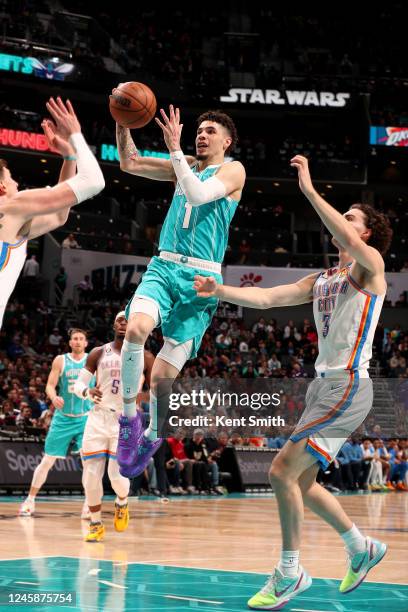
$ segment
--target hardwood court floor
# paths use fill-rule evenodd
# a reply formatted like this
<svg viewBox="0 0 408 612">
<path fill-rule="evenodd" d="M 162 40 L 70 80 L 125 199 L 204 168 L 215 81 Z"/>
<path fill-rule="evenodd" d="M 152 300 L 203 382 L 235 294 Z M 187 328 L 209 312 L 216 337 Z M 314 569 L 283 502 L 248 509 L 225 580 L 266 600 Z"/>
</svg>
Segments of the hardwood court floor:
<svg viewBox="0 0 408 612">
<path fill-rule="evenodd" d="M 272 497 L 233 496 L 220 498 L 172 498 L 169 503 L 131 500 L 131 522 L 126 533 L 119 534 L 112 529 L 113 500 L 104 501 L 104 516 L 107 532 L 103 543 L 89 544 L 82 541 L 88 525 L 79 518 L 82 500 L 55 498 L 37 502 L 35 518 L 17 518 L 18 502 L 11 498 L 0 498 L 0 575 L 3 579 L 0 600 L 4 597 L 4 588 L 23 589 L 71 589 L 77 593 L 77 603 L 69 610 L 178 611 L 195 609 L 231 612 L 246 609 L 246 600 L 262 585 L 279 557 L 280 539 L 276 500 Z M 312 588 L 286 606 L 284 610 L 323 611 L 408 611 L 408 587 L 398 586 L 407 583 L 408 493 L 376 494 L 341 496 L 340 501 L 351 517 L 364 532 L 388 543 L 389 551 L 383 561 L 370 572 L 368 580 L 349 596 L 338 595 L 336 579 L 344 577 L 346 562 L 342 542 L 334 532 L 310 512 L 306 510 L 301 561 L 314 579 Z M 43 607 L 48 611 L 65 607 Z"/>
</svg>

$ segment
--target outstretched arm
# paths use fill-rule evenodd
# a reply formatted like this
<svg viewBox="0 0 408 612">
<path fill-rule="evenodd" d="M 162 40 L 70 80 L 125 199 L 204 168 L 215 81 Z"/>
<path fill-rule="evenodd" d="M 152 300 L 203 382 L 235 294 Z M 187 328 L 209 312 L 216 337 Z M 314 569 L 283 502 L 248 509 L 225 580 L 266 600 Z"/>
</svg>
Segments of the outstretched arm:
<svg viewBox="0 0 408 612">
<path fill-rule="evenodd" d="M 63 163 L 60 172 L 58 183 L 62 183 L 76 175 L 76 157 L 75 150 L 71 144 L 57 133 L 56 126 L 50 120 L 44 119 L 41 125 L 50 147 L 59 153 L 63 158 Z M 70 208 L 66 208 L 61 211 L 54 213 L 42 215 L 34 218 L 31 224 L 28 239 L 32 239 L 45 234 L 65 224 L 69 215 Z"/>
<path fill-rule="evenodd" d="M 270 288 L 248 287 L 235 287 L 218 284 L 213 277 L 204 277 L 199 275 L 195 276 L 194 289 L 196 290 L 199 297 L 216 297 L 224 301 L 251 308 L 268 309 L 273 307 L 292 306 L 310 302 L 313 297 L 313 286 L 319 273 L 315 273 L 305 277 L 294 283 Z"/>
<path fill-rule="evenodd" d="M 4 213 L 11 213 L 20 218 L 23 223 L 37 216 L 57 212 L 88 199 L 101 191 L 105 185 L 103 176 L 98 163 L 89 148 L 81 132 L 80 125 L 70 102 L 65 105 L 59 97 L 56 102 L 51 98 L 47 104 L 47 108 L 52 116 L 58 129 L 74 148 L 76 153 L 78 171 L 75 176 L 49 189 L 36 189 L 19 192 L 5 207 Z"/>
<path fill-rule="evenodd" d="M 300 188 L 320 217 L 324 224 L 338 242 L 360 265 L 372 274 L 382 273 L 384 270 L 384 262 L 380 253 L 375 249 L 364 242 L 355 229 L 338 211 L 321 197 L 316 191 L 312 183 L 308 166 L 308 161 L 304 156 L 297 155 L 291 161 L 291 166 L 297 169 L 298 173 Z"/>
<path fill-rule="evenodd" d="M 164 124 L 156 117 L 156 122 L 162 129 L 165 141 L 170 153 L 171 162 L 178 182 L 183 190 L 189 204 L 193 206 L 199 206 L 206 203 L 215 201 L 236 192 L 241 193 L 245 182 L 245 171 L 241 162 L 235 161 L 221 168 L 217 174 L 202 182 L 191 170 L 189 160 L 185 157 L 181 149 L 180 139 L 183 126 L 180 122 L 180 112 L 178 108 L 174 109 L 173 105 L 170 105 L 169 118 L 163 109 L 160 110 Z"/>
</svg>

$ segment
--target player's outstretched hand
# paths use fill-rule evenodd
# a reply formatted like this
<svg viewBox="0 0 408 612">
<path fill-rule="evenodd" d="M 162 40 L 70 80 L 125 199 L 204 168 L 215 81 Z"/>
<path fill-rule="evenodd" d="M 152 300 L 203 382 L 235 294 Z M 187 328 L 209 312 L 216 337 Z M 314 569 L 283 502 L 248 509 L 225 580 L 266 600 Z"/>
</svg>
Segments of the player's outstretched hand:
<svg viewBox="0 0 408 612">
<path fill-rule="evenodd" d="M 68 99 L 65 104 L 59 96 L 55 101 L 52 96 L 46 104 L 47 109 L 52 117 L 56 126 L 57 131 L 62 138 L 68 139 L 71 134 L 81 132 L 81 127 L 71 103 Z"/>
<path fill-rule="evenodd" d="M 214 278 L 210 276 L 211 277 L 205 277 L 198 275 L 194 276 L 194 281 L 193 288 L 196 290 L 198 297 L 203 297 L 203 298 L 215 296 L 215 293 L 218 285 Z"/>
<path fill-rule="evenodd" d="M 169 118 L 165 113 L 164 109 L 160 109 L 160 112 L 165 123 L 162 123 L 156 116 L 155 121 L 162 129 L 165 142 L 170 152 L 177 151 L 181 149 L 180 141 L 183 124 L 180 124 L 180 112 L 179 108 L 174 109 L 174 105 L 169 105 Z"/>
<path fill-rule="evenodd" d="M 62 397 L 58 396 L 56 396 L 53 402 L 52 402 L 56 409 L 62 409 L 64 406 L 64 400 Z"/>
<path fill-rule="evenodd" d="M 41 125 L 50 148 L 54 150 L 63 156 L 75 156 L 75 151 L 72 145 L 58 134 L 56 125 L 52 121 L 48 119 L 44 119 L 41 124 Z"/>
<path fill-rule="evenodd" d="M 312 182 L 308 165 L 308 159 L 301 155 L 297 155 L 290 160 L 291 166 L 297 169 L 298 173 L 299 185 L 302 192 L 307 196 L 315 191 Z"/>
<path fill-rule="evenodd" d="M 91 400 L 97 404 L 100 403 L 100 402 L 102 398 L 102 393 L 99 387 L 95 386 L 97 387 L 91 388 L 89 390 L 89 396 Z"/>
</svg>

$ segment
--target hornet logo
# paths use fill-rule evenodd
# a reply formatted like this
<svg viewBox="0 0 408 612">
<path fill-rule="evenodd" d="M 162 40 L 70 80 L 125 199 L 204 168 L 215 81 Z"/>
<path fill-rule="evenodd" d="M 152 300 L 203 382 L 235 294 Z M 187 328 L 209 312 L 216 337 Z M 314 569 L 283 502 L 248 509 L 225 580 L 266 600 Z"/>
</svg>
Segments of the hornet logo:
<svg viewBox="0 0 408 612">
<path fill-rule="evenodd" d="M 46 79 L 51 80 L 55 80 L 60 81 L 64 80 L 66 75 L 70 74 L 74 68 L 74 64 L 68 63 L 61 63 L 57 59 L 45 60 L 45 64 L 36 58 L 30 58 L 32 62 L 33 67 L 35 76 Z"/>
</svg>

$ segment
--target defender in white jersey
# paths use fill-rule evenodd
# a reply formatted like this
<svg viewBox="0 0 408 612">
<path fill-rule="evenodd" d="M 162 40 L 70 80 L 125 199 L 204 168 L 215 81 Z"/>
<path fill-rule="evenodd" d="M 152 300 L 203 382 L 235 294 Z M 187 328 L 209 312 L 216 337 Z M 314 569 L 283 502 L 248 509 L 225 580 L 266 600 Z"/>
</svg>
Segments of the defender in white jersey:
<svg viewBox="0 0 408 612">
<path fill-rule="evenodd" d="M 316 482 L 317 472 L 333 460 L 346 439 L 365 419 L 372 406 L 372 385 L 368 373 L 373 337 L 386 291 L 383 255 L 391 243 L 392 232 L 387 218 L 368 205 L 354 204 L 343 216 L 317 194 L 312 184 L 306 158 L 296 155 L 290 163 L 298 172 L 300 187 L 333 237 L 332 241 L 339 251 L 339 267 L 307 276 L 296 283 L 267 289 L 251 287 L 237 288 L 218 285 L 214 279 L 196 276 L 195 287 L 199 295 L 205 297 L 214 296 L 246 307 L 265 308 L 302 304 L 312 301 L 318 336 L 319 353 L 316 363 L 316 377 L 309 386 L 306 398 L 306 406 L 298 426 L 271 466 L 270 479 L 277 498 L 282 532 L 282 549 L 280 562 L 264 588 L 248 601 L 251 609 L 279 609 L 311 585 L 311 578 L 299 564 L 299 555 L 303 506 L 307 506 L 330 524 L 344 540 L 349 557 L 349 569 L 340 587 L 340 592 L 347 593 L 358 587 L 367 574 L 385 555 L 386 545 L 374 539 L 363 536 L 349 518 L 336 498 Z"/>
<path fill-rule="evenodd" d="M 117 125 L 117 139 L 121 169 L 132 174 L 156 180 L 169 181 L 175 184 L 175 192 L 160 235 L 159 256 L 152 259 L 135 294 L 127 307 L 128 326 L 122 352 L 123 400 L 123 416 L 120 420 L 118 458 L 122 474 L 134 477 L 141 473 L 162 441 L 158 437 L 157 410 L 157 385 L 160 380 L 174 381 L 188 359 L 196 356 L 203 336 L 217 308 L 217 299 L 201 300 L 192 289 L 193 276 L 197 273 L 205 275 L 215 274 L 218 282 L 222 282 L 221 266 L 228 241 L 229 227 L 241 196 L 245 181 L 245 169 L 239 161 L 226 162 L 225 157 L 236 141 L 236 129 L 231 117 L 219 111 L 210 111 L 197 118 L 196 157 L 184 157 L 180 142 L 182 127 L 179 110 L 170 106 L 169 116 L 161 109 L 161 120 L 156 119 L 170 153 L 170 159 L 141 157 L 127 129 Z M 143 367 L 144 345 L 153 328 L 161 325 L 165 342 L 154 363 L 150 399 L 150 424 L 145 432 L 136 411 L 137 386 Z"/>
<path fill-rule="evenodd" d="M 119 418 L 122 406 L 121 397 L 121 364 L 120 355 L 127 324 L 124 311 L 117 313 L 114 324 L 115 337 L 113 341 L 92 350 L 88 357 L 85 367 L 81 371 L 74 388 L 76 395 L 81 398 L 90 397 L 95 403 L 88 417 L 83 438 L 83 460 L 84 464 L 83 481 L 87 502 L 91 515 L 91 522 L 86 541 L 91 542 L 102 541 L 105 530 L 101 517 L 101 504 L 103 493 L 102 483 L 106 461 L 108 459 L 108 474 L 112 487 L 117 495 L 115 506 L 114 526 L 117 531 L 123 531 L 127 528 L 129 519 L 128 504 L 129 480 L 119 473 L 116 457 L 119 429 Z M 96 387 L 93 389 L 88 386 L 94 374 L 96 374 Z M 153 357 L 150 353 L 146 357 L 146 362 L 151 365 Z M 150 383 L 150 371 L 146 371 L 146 379 Z M 143 385 L 143 376 L 138 387 L 140 392 Z"/>
<path fill-rule="evenodd" d="M 65 105 L 59 97 L 56 102 L 52 97 L 47 104 L 47 108 L 55 122 L 44 120 L 41 124 L 50 147 L 63 156 L 64 161 L 57 186 L 49 188 L 18 191 L 18 183 L 13 179 L 5 161 L 0 159 L 0 329 L 2 324 L 5 309 L 9 298 L 14 289 L 25 260 L 28 240 L 50 232 L 66 222 L 71 207 L 99 193 L 104 188 L 104 180 L 98 164 L 83 138 L 80 125 L 70 102 Z"/>
</svg>

